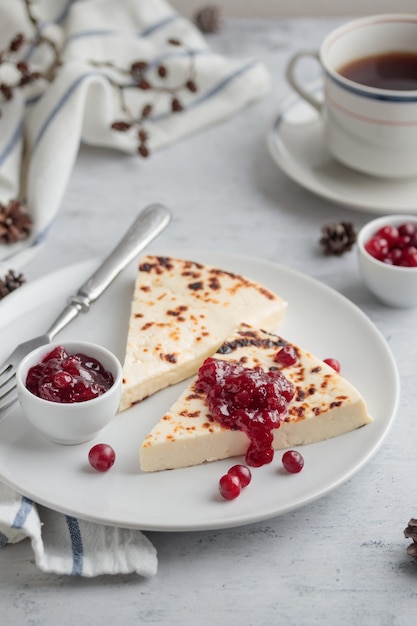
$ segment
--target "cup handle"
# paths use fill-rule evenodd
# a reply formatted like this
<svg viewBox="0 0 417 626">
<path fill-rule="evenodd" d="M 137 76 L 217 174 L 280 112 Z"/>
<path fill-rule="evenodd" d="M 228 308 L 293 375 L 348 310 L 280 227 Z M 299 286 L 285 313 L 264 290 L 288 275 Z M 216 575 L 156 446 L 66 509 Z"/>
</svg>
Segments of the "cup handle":
<svg viewBox="0 0 417 626">
<path fill-rule="evenodd" d="M 294 90 L 315 109 L 320 113 L 322 113 L 323 104 L 304 88 L 296 78 L 295 73 L 296 66 L 300 60 L 305 57 L 311 57 L 315 59 L 320 63 L 319 54 L 317 51 L 301 51 L 295 54 L 290 60 L 286 69 L 286 76 L 287 80 Z"/>
</svg>

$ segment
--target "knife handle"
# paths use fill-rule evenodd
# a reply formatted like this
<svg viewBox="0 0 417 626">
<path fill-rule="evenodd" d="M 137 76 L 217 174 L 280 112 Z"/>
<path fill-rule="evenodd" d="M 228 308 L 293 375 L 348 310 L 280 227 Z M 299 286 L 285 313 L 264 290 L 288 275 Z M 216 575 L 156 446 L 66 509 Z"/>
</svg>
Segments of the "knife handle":
<svg viewBox="0 0 417 626">
<path fill-rule="evenodd" d="M 91 304 L 102 294 L 120 273 L 169 223 L 172 215 L 168 208 L 160 204 L 151 204 L 140 213 L 121 240 L 110 254 L 92 275 L 79 289 L 76 294 L 69 297 L 67 306 L 46 333 L 51 339 L 81 312 L 88 312 Z"/>
<path fill-rule="evenodd" d="M 125 235 L 116 247 L 91 277 L 78 290 L 77 295 L 88 301 L 88 305 L 96 300 L 107 288 L 121 271 L 168 225 L 170 218 L 170 213 L 168 209 L 162 205 L 158 204 L 152 204 L 143 210 L 130 227 Z"/>
</svg>

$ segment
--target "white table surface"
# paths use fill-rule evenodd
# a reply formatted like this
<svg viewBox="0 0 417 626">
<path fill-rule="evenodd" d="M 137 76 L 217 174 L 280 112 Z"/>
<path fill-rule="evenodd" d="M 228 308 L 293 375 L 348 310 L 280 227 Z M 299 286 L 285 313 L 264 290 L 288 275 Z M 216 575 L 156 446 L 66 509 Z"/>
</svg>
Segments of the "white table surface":
<svg viewBox="0 0 417 626">
<path fill-rule="evenodd" d="M 284 80 L 284 66 L 291 53 L 301 47 L 316 47 L 322 38 L 340 19 L 306 19 L 227 22 L 220 34 L 210 37 L 212 47 L 228 55 L 257 57 L 265 62 L 275 81 L 271 95 L 234 118 L 152 156 L 148 161 L 111 152 L 82 148 L 59 215 L 52 228 L 44 248 L 24 271 L 30 281 L 74 262 L 107 253 L 141 207 L 156 200 L 168 204 L 173 210 L 174 220 L 158 241 L 159 247 L 196 247 L 229 250 L 278 262 L 307 273 L 340 291 L 366 312 L 387 339 L 398 363 L 403 390 L 397 419 L 382 448 L 366 467 L 340 488 L 312 504 L 284 516 L 241 528 L 180 534 L 147 532 L 158 551 L 159 569 L 157 576 L 148 580 L 132 575 L 83 579 L 43 574 L 35 567 L 29 541 L 0 550 L 0 624 L 24 624 L 48 626 L 82 624 L 227 625 L 358 625 L 399 626 L 416 624 L 417 566 L 405 553 L 409 541 L 402 535 L 409 518 L 417 514 L 416 494 L 417 450 L 415 347 L 416 310 L 391 310 L 377 303 L 361 283 L 354 252 L 340 258 L 322 256 L 318 243 L 321 225 L 337 220 L 352 221 L 357 228 L 374 215 L 344 209 L 305 192 L 277 169 L 266 148 L 265 134 L 281 99 L 290 92 Z"/>
</svg>

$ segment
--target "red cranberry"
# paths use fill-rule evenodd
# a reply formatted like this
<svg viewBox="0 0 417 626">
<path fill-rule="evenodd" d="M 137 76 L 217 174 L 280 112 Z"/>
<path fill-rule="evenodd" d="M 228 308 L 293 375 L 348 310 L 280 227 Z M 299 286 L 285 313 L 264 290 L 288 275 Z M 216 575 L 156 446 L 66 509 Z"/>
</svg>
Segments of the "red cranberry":
<svg viewBox="0 0 417 626">
<path fill-rule="evenodd" d="M 409 246 L 403 250 L 400 261 L 400 265 L 407 267 L 417 267 L 417 248 L 413 246 Z"/>
<path fill-rule="evenodd" d="M 64 389 L 70 385 L 73 381 L 73 377 L 68 373 L 64 371 L 59 371 L 52 375 L 51 379 L 53 383 L 57 388 Z"/>
<path fill-rule="evenodd" d="M 411 237 L 407 235 L 403 235 L 405 236 L 399 236 L 396 243 L 395 247 L 402 249 L 410 245 L 411 241 Z"/>
<path fill-rule="evenodd" d="M 238 478 L 242 488 L 246 487 L 251 481 L 252 476 L 250 470 L 246 465 L 239 464 L 230 468 L 227 473 L 230 475 L 236 476 Z"/>
<path fill-rule="evenodd" d="M 397 241 L 399 234 L 399 230 L 394 226 L 388 225 L 382 227 L 377 231 L 376 236 L 377 238 L 386 240 L 389 246 L 393 245 Z"/>
<path fill-rule="evenodd" d="M 274 451 L 271 446 L 264 449 L 259 449 L 255 446 L 251 444 L 248 449 L 246 456 L 246 461 L 250 466 L 255 467 L 260 467 L 267 464 L 271 463 L 273 459 L 274 455 Z"/>
<path fill-rule="evenodd" d="M 407 236 L 411 238 L 415 236 L 417 232 L 416 226 L 412 223 L 411 222 L 408 222 L 401 224 L 398 229 L 398 232 L 400 236 Z"/>
<path fill-rule="evenodd" d="M 382 260 L 388 251 L 388 242 L 384 239 L 375 236 L 369 240 L 365 244 L 365 248 L 368 253 L 372 256 L 377 259 Z"/>
<path fill-rule="evenodd" d="M 303 468 L 304 464 L 304 460 L 302 456 L 298 451 L 292 450 L 288 450 L 283 454 L 282 461 L 283 465 L 287 472 L 292 473 L 296 473 L 300 472 Z"/>
<path fill-rule="evenodd" d="M 337 360 L 333 358 L 326 358 L 328 359 L 324 359 L 324 362 L 331 367 L 337 372 L 340 373 L 341 369 L 340 362 Z"/>
<path fill-rule="evenodd" d="M 115 461 L 115 452 L 111 446 L 107 444 L 101 443 L 97 444 L 91 448 L 88 455 L 88 459 L 91 466 L 95 469 L 100 472 L 104 472 L 109 470 L 113 465 Z"/>
<path fill-rule="evenodd" d="M 219 485 L 219 491 L 222 497 L 228 500 L 236 499 L 240 494 L 242 486 L 240 481 L 238 477 L 234 475 L 228 473 L 220 478 Z"/>
<path fill-rule="evenodd" d="M 387 261 L 387 260 L 391 261 L 392 264 L 396 265 L 400 263 L 402 256 L 402 250 L 398 247 L 393 247 L 388 251 L 387 256 L 385 260 Z"/>
<path fill-rule="evenodd" d="M 293 346 L 287 345 L 280 349 L 276 354 L 273 360 L 285 366 L 289 366 L 294 365 L 297 361 L 297 354 Z"/>
<path fill-rule="evenodd" d="M 80 358 L 75 355 L 72 355 L 62 360 L 62 369 L 74 376 L 80 376 Z"/>
</svg>

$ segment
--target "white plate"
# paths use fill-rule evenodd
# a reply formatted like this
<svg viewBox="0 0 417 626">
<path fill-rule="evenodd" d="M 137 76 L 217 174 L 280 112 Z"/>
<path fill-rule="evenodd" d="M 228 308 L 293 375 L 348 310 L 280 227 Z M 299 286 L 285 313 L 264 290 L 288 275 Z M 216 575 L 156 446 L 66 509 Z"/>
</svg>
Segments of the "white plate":
<svg viewBox="0 0 417 626">
<path fill-rule="evenodd" d="M 271 518 L 302 506 L 324 495 L 347 480 L 367 462 L 380 446 L 394 418 L 399 392 L 397 369 L 389 348 L 377 329 L 359 309 L 341 295 L 307 276 L 265 261 L 213 252 L 182 250 L 167 253 L 208 263 L 252 277 L 278 293 L 289 302 L 286 318 L 280 330 L 281 334 L 322 357 L 335 357 L 341 361 L 344 375 L 355 384 L 367 400 L 374 422 L 361 429 L 338 438 L 303 448 L 305 467 L 299 475 L 286 475 L 280 469 L 280 454 L 270 465 L 254 470 L 252 482 L 235 501 L 226 502 L 218 495 L 218 480 L 232 464 L 229 459 L 192 468 L 149 474 L 140 473 L 138 463 L 138 448 L 143 438 L 184 387 L 183 383 L 162 391 L 120 415 L 92 442 L 76 446 L 62 446 L 50 443 L 32 429 L 16 404 L 0 421 L 0 478 L 19 492 L 50 508 L 93 521 L 133 528 L 169 531 L 226 528 Z M 42 332 L 59 312 L 67 296 L 75 291 L 97 265 L 97 261 L 90 261 L 64 269 L 23 287 L 8 296 L 0 305 L 1 363 L 16 343 Z M 73 338 L 98 342 L 112 350 L 122 359 L 135 269 L 135 263 L 118 278 L 87 315 L 82 315 L 60 335 L 62 340 Z M 109 472 L 101 474 L 89 468 L 87 457 L 89 448 L 100 441 L 110 443 L 117 453 L 116 463 Z"/>
<path fill-rule="evenodd" d="M 272 156 L 277 164 L 291 179 L 312 192 L 335 203 L 345 205 L 352 209 L 383 214 L 408 212 L 413 213 L 417 212 L 417 178 L 403 179 L 398 181 L 369 176 L 356 172 L 333 159 L 324 145 L 322 120 L 319 113 L 297 95 L 291 95 L 282 102 L 268 135 L 268 145 Z M 319 98 L 322 93 L 321 83 L 314 83 L 310 88 Z"/>
</svg>

